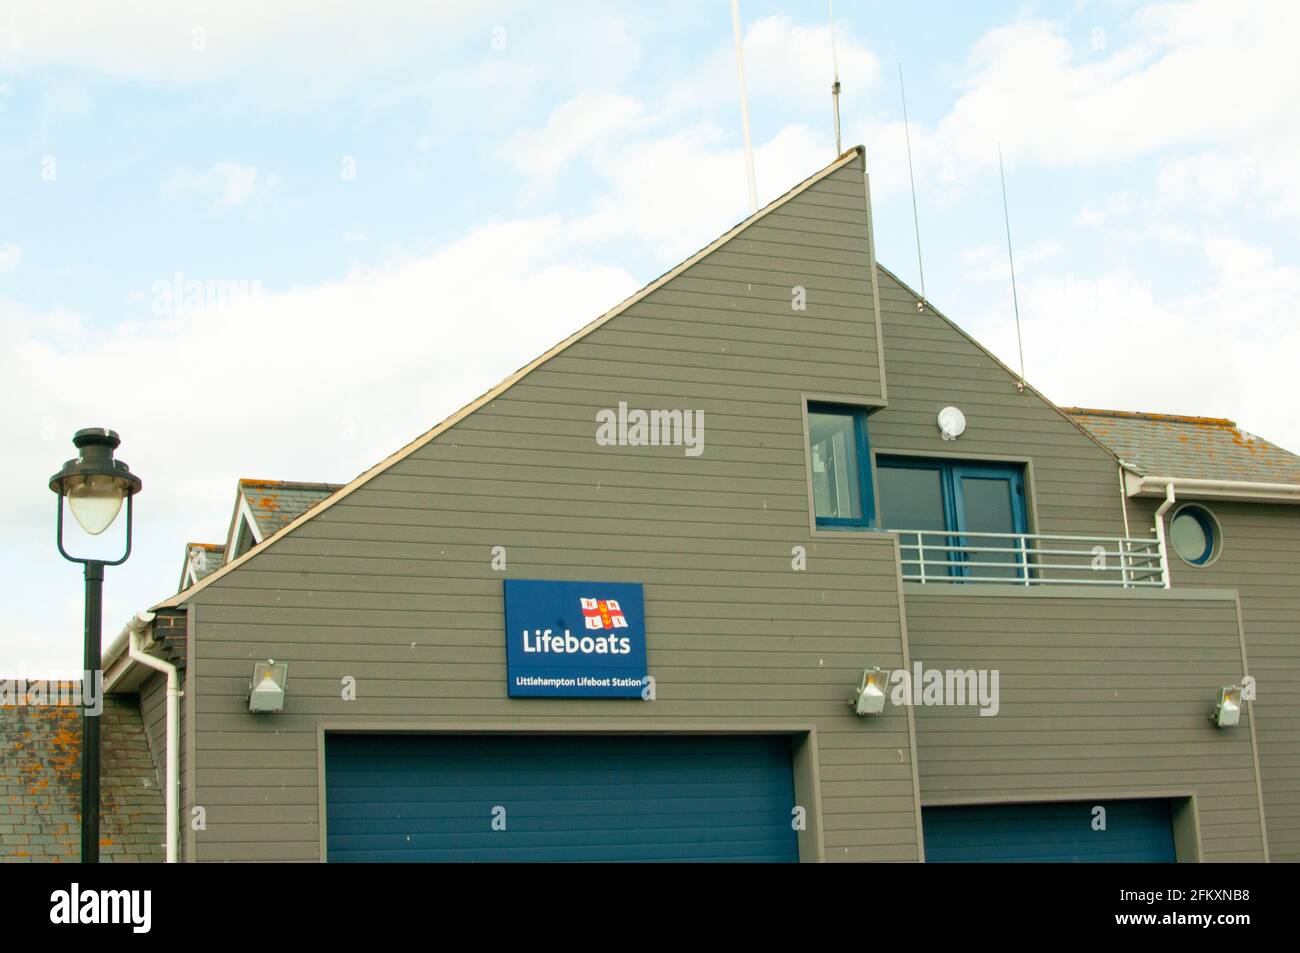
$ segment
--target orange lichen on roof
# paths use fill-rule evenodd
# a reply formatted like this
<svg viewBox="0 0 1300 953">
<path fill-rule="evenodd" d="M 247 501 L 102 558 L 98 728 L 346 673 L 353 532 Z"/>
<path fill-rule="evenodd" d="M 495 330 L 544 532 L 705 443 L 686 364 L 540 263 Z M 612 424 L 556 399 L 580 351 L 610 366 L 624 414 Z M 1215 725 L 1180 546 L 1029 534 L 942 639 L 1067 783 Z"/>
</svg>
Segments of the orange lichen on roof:
<svg viewBox="0 0 1300 953">
<path fill-rule="evenodd" d="M 1140 473 L 1189 478 L 1300 484 L 1300 456 L 1259 436 L 1239 429 L 1234 421 L 1224 418 L 1078 408 L 1064 408 L 1065 413 L 1103 442 L 1129 467 Z"/>
<path fill-rule="evenodd" d="M 0 720 L 0 750 L 7 752 L 0 760 L 0 808 L 7 818 L 21 816 L 43 836 L 39 839 L 21 834 L 0 847 L 0 859 L 74 860 L 80 831 L 79 792 L 81 778 L 81 707 L 52 701 L 56 685 L 61 688 L 78 683 L 37 681 L 43 694 L 48 691 L 51 701 L 29 692 L 27 704 L 7 708 Z M 163 793 L 151 782 L 157 775 L 149 750 L 145 726 L 135 699 L 107 697 L 101 715 L 101 843 L 106 849 L 104 860 L 162 860 L 162 846 L 156 832 L 165 820 Z"/>
</svg>

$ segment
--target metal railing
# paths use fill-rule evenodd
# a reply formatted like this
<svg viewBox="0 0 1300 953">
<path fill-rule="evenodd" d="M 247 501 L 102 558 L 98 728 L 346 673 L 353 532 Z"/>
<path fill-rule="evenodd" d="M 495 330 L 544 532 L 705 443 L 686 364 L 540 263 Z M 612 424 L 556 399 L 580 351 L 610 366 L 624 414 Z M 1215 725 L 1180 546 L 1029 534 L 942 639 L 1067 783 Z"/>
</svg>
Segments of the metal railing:
<svg viewBox="0 0 1300 953">
<path fill-rule="evenodd" d="M 1105 585 L 1129 588 L 1168 588 L 1168 578 L 1163 541 L 1158 538 L 1106 537 L 1036 534 L 987 533 L 941 530 L 890 530 L 900 538 L 902 577 L 904 581 L 926 583 L 996 583 L 1024 585 Z"/>
</svg>

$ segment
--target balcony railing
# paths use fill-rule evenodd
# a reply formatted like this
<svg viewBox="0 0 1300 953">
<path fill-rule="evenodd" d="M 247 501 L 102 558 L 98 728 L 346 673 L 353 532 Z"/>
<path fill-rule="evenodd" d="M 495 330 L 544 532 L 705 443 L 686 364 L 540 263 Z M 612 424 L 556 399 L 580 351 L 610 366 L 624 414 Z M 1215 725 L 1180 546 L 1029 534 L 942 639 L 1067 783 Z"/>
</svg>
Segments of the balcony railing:
<svg viewBox="0 0 1300 953">
<path fill-rule="evenodd" d="M 1142 538 L 908 530 L 890 530 L 900 537 L 902 578 L 907 582 L 934 583 L 994 583 L 1024 585 L 1097 585 L 1130 588 L 1167 588 L 1166 557 L 1162 540 L 1157 537 Z"/>
</svg>

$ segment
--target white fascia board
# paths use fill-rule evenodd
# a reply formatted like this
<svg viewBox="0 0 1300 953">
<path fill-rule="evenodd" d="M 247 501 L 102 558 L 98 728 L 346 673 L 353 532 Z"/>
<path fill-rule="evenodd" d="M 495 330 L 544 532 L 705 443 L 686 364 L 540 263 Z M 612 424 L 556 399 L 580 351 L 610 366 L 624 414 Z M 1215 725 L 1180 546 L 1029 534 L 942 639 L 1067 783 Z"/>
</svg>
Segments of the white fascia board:
<svg viewBox="0 0 1300 953">
<path fill-rule="evenodd" d="M 235 517 L 232 521 L 227 540 L 223 564 L 234 559 L 235 548 L 239 538 L 241 524 L 246 522 L 254 541 L 253 545 L 259 544 L 263 541 L 262 536 L 242 488 L 238 492 L 238 501 Z"/>
<path fill-rule="evenodd" d="M 1130 497 L 1164 497 L 1167 486 L 1172 485 L 1178 499 L 1224 500 L 1233 501 L 1300 504 L 1300 484 L 1288 484 L 1242 481 L 1216 480 L 1143 475 L 1125 470 L 1126 495 Z"/>
</svg>

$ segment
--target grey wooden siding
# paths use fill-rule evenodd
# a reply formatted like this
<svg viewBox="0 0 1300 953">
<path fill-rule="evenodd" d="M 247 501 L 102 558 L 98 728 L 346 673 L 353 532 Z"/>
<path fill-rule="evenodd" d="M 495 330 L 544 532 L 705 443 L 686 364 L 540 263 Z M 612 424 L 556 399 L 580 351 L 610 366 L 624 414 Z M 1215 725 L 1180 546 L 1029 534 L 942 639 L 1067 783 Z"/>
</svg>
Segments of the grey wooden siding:
<svg viewBox="0 0 1300 953">
<path fill-rule="evenodd" d="M 915 294 L 884 269 L 880 270 L 880 292 L 889 406 L 870 417 L 870 438 L 875 452 L 907 451 L 942 457 L 1018 457 L 1032 460 L 1033 485 L 1028 488 L 1038 515 L 1038 531 L 1074 535 L 1121 535 L 1123 531 L 1117 464 L 1114 457 L 1032 391 L 1017 392 L 1015 377 L 929 306 L 918 315 Z M 936 422 L 937 413 L 946 405 L 958 406 L 967 416 L 967 431 L 955 442 L 942 441 Z"/>
<path fill-rule="evenodd" d="M 1220 523 L 1224 543 L 1219 558 L 1205 567 L 1192 567 L 1171 553 L 1172 584 L 1177 589 L 1208 586 L 1234 588 L 1240 593 L 1250 673 L 1257 679 L 1259 695 L 1254 707 L 1260 752 L 1267 833 L 1272 861 L 1300 861 L 1300 590 L 1300 507 L 1272 504 L 1201 501 Z M 1157 501 L 1129 500 L 1130 520 L 1152 526 Z"/>
<path fill-rule="evenodd" d="M 322 722 L 451 730 L 510 730 L 567 725 L 637 731 L 711 726 L 723 731 L 798 724 L 816 727 L 825 854 L 831 860 L 915 860 L 919 854 L 907 713 L 860 720 L 846 703 L 864 665 L 904 665 L 894 541 L 878 534 L 812 539 L 809 532 L 801 393 L 833 391 L 875 397 L 880 391 L 861 163 L 829 176 L 535 371 L 494 401 L 196 595 L 196 802 L 207 808 L 208 830 L 196 834 L 198 860 L 314 859 L 319 857 L 317 727 Z M 507 700 L 501 581 L 505 577 L 639 581 L 645 584 L 650 669 L 658 684 L 658 701 Z M 596 413 L 624 401 L 632 408 L 702 410 L 705 452 L 688 458 L 681 447 L 602 447 L 595 444 Z M 245 698 L 252 661 L 270 656 L 290 663 L 286 711 L 267 718 L 248 715 Z M 490 569 L 493 546 L 506 547 L 508 573 Z M 791 311 L 791 288 L 807 289 L 807 312 Z M 357 678 L 358 700 L 341 700 L 341 678 Z M 807 571 L 790 567 L 794 546 L 807 548 Z"/>
<path fill-rule="evenodd" d="M 1196 792 L 1205 861 L 1259 861 L 1263 852 L 1250 734 L 1245 722 L 1237 729 L 1216 729 L 1207 718 L 1217 688 L 1241 677 L 1241 650 L 1235 601 L 1230 594 L 1075 596 L 955 591 L 937 595 L 910 584 L 905 593 L 909 643 L 914 661 L 936 669 L 999 669 L 1002 707 L 996 717 L 981 717 L 976 708 L 919 706 L 916 716 L 922 803 L 1139 797 Z"/>
<path fill-rule="evenodd" d="M 142 719 L 152 757 L 161 777 L 165 774 L 166 742 L 166 678 L 160 673 L 153 673 L 140 685 L 139 700 Z"/>
<path fill-rule="evenodd" d="M 166 718 L 166 677 L 160 673 L 153 673 L 141 684 L 139 692 L 139 708 L 152 759 L 165 795 L 167 739 Z M 181 784 L 181 805 L 179 849 L 181 860 L 185 860 L 186 831 L 190 818 L 185 798 L 186 738 L 186 705 L 182 696 L 179 706 L 179 746 L 180 758 L 178 767 Z M 181 689 L 185 691 L 185 683 L 182 679 Z"/>
</svg>

